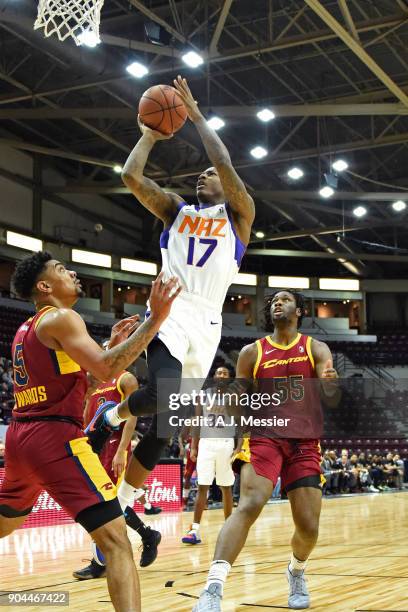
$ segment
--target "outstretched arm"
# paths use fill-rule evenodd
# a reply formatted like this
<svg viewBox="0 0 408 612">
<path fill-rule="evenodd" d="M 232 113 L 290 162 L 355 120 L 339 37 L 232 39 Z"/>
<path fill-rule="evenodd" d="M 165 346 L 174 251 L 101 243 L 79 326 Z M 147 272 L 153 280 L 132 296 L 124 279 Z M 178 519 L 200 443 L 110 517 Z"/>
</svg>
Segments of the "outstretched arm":
<svg viewBox="0 0 408 612">
<path fill-rule="evenodd" d="M 208 156 L 218 173 L 227 200 L 231 208 L 234 222 L 240 238 L 246 245 L 249 241 L 251 228 L 255 215 L 255 206 L 252 198 L 248 193 L 244 184 L 233 167 L 228 150 L 214 130 L 209 126 L 192 95 L 186 80 L 178 76 L 177 80 L 174 80 L 174 84 L 187 109 L 188 115 L 197 128 Z"/>
<path fill-rule="evenodd" d="M 149 155 L 156 141 L 170 138 L 170 136 L 166 136 L 145 126 L 138 120 L 142 135 L 138 142 L 130 154 L 123 168 L 122 175 L 122 179 L 124 183 L 131 191 L 141 204 L 167 225 L 170 224 L 176 213 L 178 204 L 183 201 L 181 197 L 173 193 L 164 191 L 158 184 L 144 175 L 145 166 Z"/>
<path fill-rule="evenodd" d="M 149 297 L 151 308 L 151 313 L 148 319 L 126 340 L 105 352 L 89 335 L 84 322 L 74 310 L 64 308 L 53 310 L 42 319 L 36 330 L 37 338 L 47 347 L 56 350 L 62 350 L 85 370 L 90 372 L 99 380 L 105 381 L 111 378 L 127 367 L 142 353 L 159 330 L 161 325 L 170 312 L 171 305 L 179 293 L 181 288 L 176 289 L 178 281 L 173 276 L 167 283 L 162 283 L 163 273 L 152 284 L 152 290 Z"/>
</svg>

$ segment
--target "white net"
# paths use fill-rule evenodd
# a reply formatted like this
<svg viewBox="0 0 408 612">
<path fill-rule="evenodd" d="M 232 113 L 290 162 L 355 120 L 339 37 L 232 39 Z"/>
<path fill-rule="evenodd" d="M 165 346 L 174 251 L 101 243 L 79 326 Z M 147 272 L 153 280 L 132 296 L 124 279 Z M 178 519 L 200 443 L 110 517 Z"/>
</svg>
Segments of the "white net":
<svg viewBox="0 0 408 612">
<path fill-rule="evenodd" d="M 39 0 L 37 19 L 34 24 L 34 29 L 43 28 L 46 37 L 56 34 L 62 42 L 68 37 L 72 37 L 77 45 L 84 44 L 84 36 L 95 41 L 95 45 L 99 40 L 99 33 L 100 15 L 104 0 Z"/>
</svg>

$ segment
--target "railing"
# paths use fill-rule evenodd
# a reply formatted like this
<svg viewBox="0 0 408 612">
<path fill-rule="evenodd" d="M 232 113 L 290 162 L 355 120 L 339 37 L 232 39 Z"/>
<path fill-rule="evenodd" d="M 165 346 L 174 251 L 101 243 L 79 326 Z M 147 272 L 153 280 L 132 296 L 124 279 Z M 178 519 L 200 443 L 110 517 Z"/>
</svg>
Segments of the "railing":
<svg viewBox="0 0 408 612">
<path fill-rule="evenodd" d="M 380 381 L 384 382 L 388 388 L 395 388 L 396 379 L 393 375 L 389 373 L 386 369 L 382 367 L 377 365 L 367 366 L 366 369 L 374 373 Z"/>
<path fill-rule="evenodd" d="M 343 353 L 339 353 L 333 352 L 333 363 L 334 367 L 340 376 L 342 378 L 345 374 L 347 364 L 346 363 L 346 359 Z"/>
<path fill-rule="evenodd" d="M 315 318 L 313 316 L 312 321 L 312 327 L 315 328 L 319 329 L 322 333 L 327 335 L 329 332 L 323 327 L 318 323 L 317 322 Z"/>
<path fill-rule="evenodd" d="M 368 377 L 374 377 L 383 388 L 386 389 L 394 388 L 396 379 L 384 368 L 376 365 L 370 366 L 358 365 L 354 364 L 351 358 L 347 354 L 334 352 L 333 355 L 333 363 L 335 368 L 341 377 L 346 377 L 357 372 L 361 374 L 364 379 L 368 373 Z"/>
</svg>

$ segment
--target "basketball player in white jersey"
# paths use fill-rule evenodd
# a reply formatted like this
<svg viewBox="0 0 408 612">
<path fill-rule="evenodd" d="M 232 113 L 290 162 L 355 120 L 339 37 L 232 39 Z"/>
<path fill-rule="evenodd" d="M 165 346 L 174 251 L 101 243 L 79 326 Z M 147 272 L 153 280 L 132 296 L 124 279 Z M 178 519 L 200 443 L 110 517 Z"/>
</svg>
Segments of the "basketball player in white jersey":
<svg viewBox="0 0 408 612">
<path fill-rule="evenodd" d="M 230 459 L 240 450 L 240 442 L 234 450 L 235 426 L 230 424 L 223 394 L 228 390 L 228 383 L 231 377 L 229 369 L 224 366 L 219 366 L 213 375 L 214 385 L 206 389 L 206 394 L 209 399 L 217 398 L 216 402 L 206 401 L 198 412 L 205 417 L 205 424 L 199 429 L 199 437 L 193 434 L 190 453 L 191 459 L 196 461 L 198 491 L 195 503 L 193 521 L 187 533 L 182 539 L 183 544 L 195 545 L 201 543 L 200 523 L 207 501 L 207 497 L 209 488 L 215 478 L 217 485 L 221 488 L 224 513 L 225 520 L 232 514 L 233 503 L 232 488 L 235 478 Z"/>
<path fill-rule="evenodd" d="M 186 81 L 179 76 L 174 84 L 187 109 L 189 119 L 194 123 L 212 165 L 198 176 L 196 191 L 199 205 L 187 205 L 181 196 L 164 190 L 143 174 L 149 154 L 156 142 L 169 137 L 140 124 L 142 135 L 125 164 L 122 175 L 124 181 L 139 202 L 163 222 L 164 226 L 160 241 L 165 280 L 176 274 L 183 290 L 173 304 L 170 315 L 147 350 L 149 377 L 147 386 L 136 391 L 115 408 L 101 407 L 85 431 L 95 451 L 98 452 L 114 427 L 132 414 L 136 416 L 155 414 L 152 425 L 135 449 L 123 481 L 118 490 L 118 496 L 123 508 L 133 502 L 134 489 L 140 487 L 158 462 L 167 443 L 167 438 L 157 437 L 157 390 L 162 379 L 171 380 L 175 382 L 174 390 L 179 389 L 182 379 L 206 379 L 220 341 L 222 321 L 221 312 L 227 291 L 239 268 L 248 242 L 255 213 L 254 202 L 232 165 L 229 153 L 219 137 L 206 121 L 191 93 Z"/>
</svg>

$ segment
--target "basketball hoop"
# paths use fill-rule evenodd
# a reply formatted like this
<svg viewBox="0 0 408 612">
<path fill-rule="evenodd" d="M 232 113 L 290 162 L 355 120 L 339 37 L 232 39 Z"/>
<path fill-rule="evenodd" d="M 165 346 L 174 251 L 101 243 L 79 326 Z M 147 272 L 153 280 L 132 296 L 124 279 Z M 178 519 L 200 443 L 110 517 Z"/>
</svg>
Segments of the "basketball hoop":
<svg viewBox="0 0 408 612">
<path fill-rule="evenodd" d="M 37 19 L 34 24 L 34 29 L 43 28 L 45 38 L 56 34 L 61 42 L 71 36 L 77 45 L 83 44 L 85 36 L 94 40 L 96 45 L 99 41 L 99 33 L 100 15 L 104 0 L 39 0 Z"/>
</svg>

